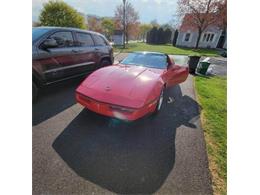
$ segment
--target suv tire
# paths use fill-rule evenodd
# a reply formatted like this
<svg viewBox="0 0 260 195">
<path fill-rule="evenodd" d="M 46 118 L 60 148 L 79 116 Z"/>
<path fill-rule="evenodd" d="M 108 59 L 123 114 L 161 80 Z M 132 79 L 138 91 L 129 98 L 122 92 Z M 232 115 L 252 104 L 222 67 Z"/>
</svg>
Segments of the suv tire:
<svg viewBox="0 0 260 195">
<path fill-rule="evenodd" d="M 110 65 L 111 65 L 111 61 L 107 59 L 105 59 L 101 60 L 101 62 L 99 68 L 104 67 Z"/>
</svg>

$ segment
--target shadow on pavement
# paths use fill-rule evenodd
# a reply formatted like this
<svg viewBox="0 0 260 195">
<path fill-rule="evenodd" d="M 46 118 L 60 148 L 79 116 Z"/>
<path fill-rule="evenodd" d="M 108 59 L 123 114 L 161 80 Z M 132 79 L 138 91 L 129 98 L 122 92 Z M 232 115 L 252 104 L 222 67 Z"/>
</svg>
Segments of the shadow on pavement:
<svg viewBox="0 0 260 195">
<path fill-rule="evenodd" d="M 66 109 L 76 103 L 75 98 L 75 90 L 81 82 L 86 77 L 79 77 L 81 78 L 72 79 L 65 82 L 65 81 L 57 84 L 48 86 L 42 89 L 40 89 L 39 94 L 37 101 L 33 105 L 33 117 L 32 121 L 33 125 L 36 125 L 52 117 Z"/>
<path fill-rule="evenodd" d="M 199 111 L 197 102 L 187 96 L 182 96 L 180 87 L 177 86 L 166 93 L 166 97 L 174 97 L 174 103 L 167 103 L 166 98 L 159 114 L 155 116 L 149 116 L 134 122 L 125 122 L 96 114 L 87 110 L 83 110 L 79 114 L 56 139 L 52 145 L 54 149 L 73 171 L 85 179 L 111 191 L 122 194 L 148 194 L 156 192 L 162 185 L 174 166 L 175 160 L 175 142 L 176 128 L 181 125 L 185 125 L 196 129 L 195 125 L 190 123 L 190 120 L 199 115 Z"/>
</svg>

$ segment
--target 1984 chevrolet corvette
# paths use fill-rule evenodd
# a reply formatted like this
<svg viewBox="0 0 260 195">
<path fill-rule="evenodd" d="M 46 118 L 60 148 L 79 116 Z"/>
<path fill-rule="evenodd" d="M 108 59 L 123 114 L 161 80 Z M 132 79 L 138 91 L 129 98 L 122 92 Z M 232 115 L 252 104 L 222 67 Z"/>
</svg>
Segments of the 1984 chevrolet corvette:
<svg viewBox="0 0 260 195">
<path fill-rule="evenodd" d="M 76 101 L 88 109 L 97 113 L 108 116 L 118 118 L 123 120 L 132 121 L 140 118 L 150 113 L 155 113 L 160 110 L 164 97 L 163 93 L 166 87 L 170 87 L 185 81 L 187 79 L 189 72 L 188 67 L 183 67 L 175 64 L 173 60 L 166 54 L 154 52 L 132 52 L 123 61 L 118 64 L 105 67 L 97 70 L 88 76 L 79 86 L 76 90 Z"/>
</svg>

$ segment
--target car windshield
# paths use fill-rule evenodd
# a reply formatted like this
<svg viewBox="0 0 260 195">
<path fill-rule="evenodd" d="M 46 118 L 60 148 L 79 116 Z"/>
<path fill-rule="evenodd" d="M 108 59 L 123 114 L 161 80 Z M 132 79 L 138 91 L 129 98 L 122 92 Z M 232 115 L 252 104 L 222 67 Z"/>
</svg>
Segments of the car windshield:
<svg viewBox="0 0 260 195">
<path fill-rule="evenodd" d="M 46 28 L 32 28 L 32 42 L 36 41 L 36 40 L 42 36 L 44 34 L 50 30 Z"/>
<path fill-rule="evenodd" d="M 166 55 L 162 54 L 152 53 L 130 53 L 120 64 L 131 65 L 143 66 L 151 68 L 165 69 L 167 66 L 167 59 Z"/>
</svg>

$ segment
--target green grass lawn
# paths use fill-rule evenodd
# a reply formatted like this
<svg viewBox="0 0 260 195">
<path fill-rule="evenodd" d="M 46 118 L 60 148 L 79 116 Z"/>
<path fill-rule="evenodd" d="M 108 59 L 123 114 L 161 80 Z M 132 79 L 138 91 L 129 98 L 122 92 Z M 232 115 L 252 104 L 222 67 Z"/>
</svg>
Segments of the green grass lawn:
<svg viewBox="0 0 260 195">
<path fill-rule="evenodd" d="M 123 52 L 142 51 L 151 51 L 165 53 L 169 54 L 182 55 L 190 55 L 209 56 L 219 56 L 218 51 L 213 49 L 197 49 L 185 48 L 181 48 L 173 47 L 173 46 L 169 44 L 165 45 L 154 45 L 138 42 L 140 43 L 128 43 L 130 44 L 126 45 L 126 49 L 122 49 L 122 47 L 120 46 L 114 46 L 114 51 L 117 52 Z"/>
<path fill-rule="evenodd" d="M 211 173 L 212 174 L 214 194 L 226 194 L 226 173 L 227 169 L 226 158 L 227 157 L 226 153 L 227 147 L 226 148 L 227 136 L 227 82 L 226 78 L 222 77 L 213 77 L 209 78 L 196 76 L 195 79 L 195 87 L 197 92 L 198 100 L 201 106 L 201 114 L 202 124 L 204 131 L 207 146 L 207 150 L 209 159 L 209 165 Z"/>
</svg>

